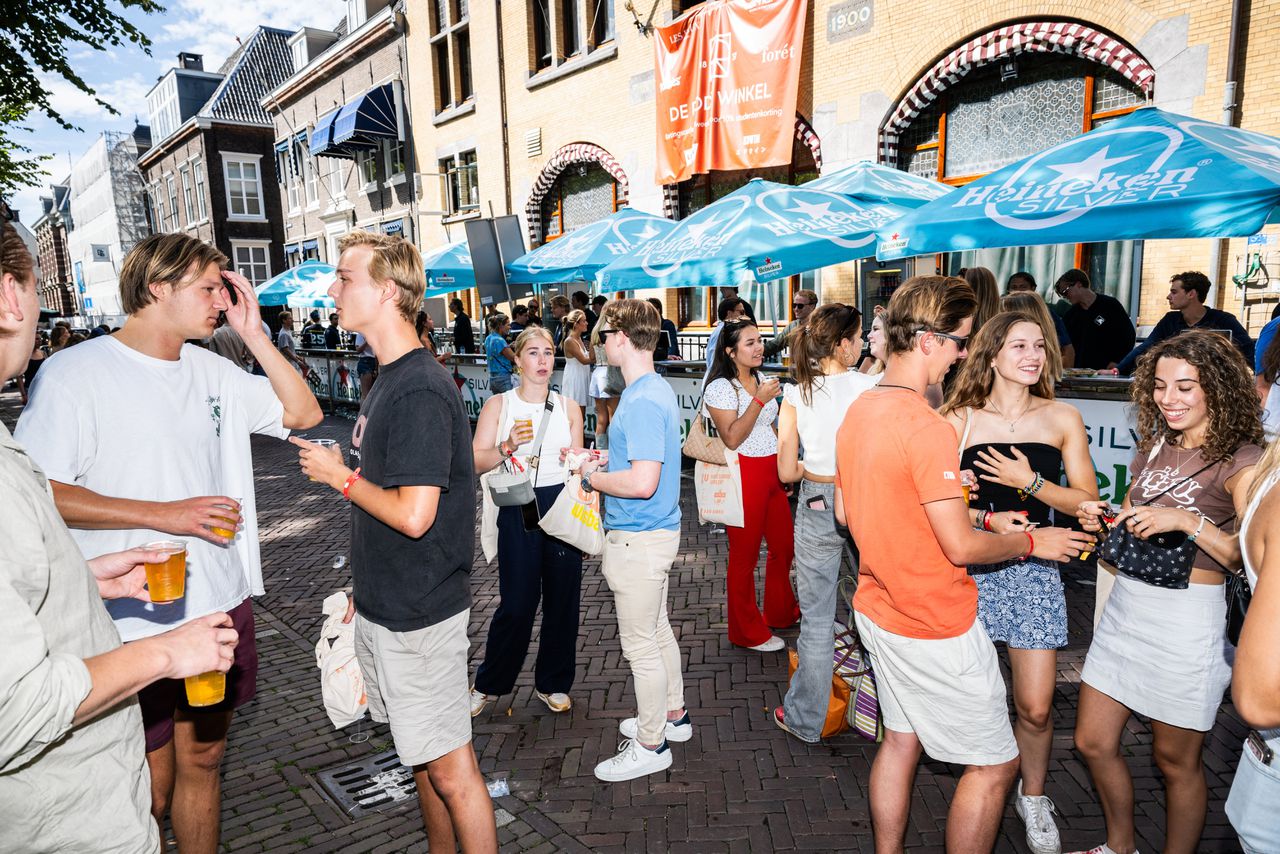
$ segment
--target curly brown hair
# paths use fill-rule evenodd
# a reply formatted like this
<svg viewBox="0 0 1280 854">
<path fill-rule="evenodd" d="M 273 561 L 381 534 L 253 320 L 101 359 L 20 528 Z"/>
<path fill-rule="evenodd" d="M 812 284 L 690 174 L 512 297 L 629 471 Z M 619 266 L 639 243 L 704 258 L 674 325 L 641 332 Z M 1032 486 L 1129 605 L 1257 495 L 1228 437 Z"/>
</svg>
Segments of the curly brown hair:
<svg viewBox="0 0 1280 854">
<path fill-rule="evenodd" d="M 1261 408 L 1256 390 L 1253 373 L 1244 358 L 1226 336 L 1207 330 L 1191 330 L 1157 343 L 1138 362 L 1130 395 L 1138 411 L 1137 428 L 1140 450 L 1148 453 L 1161 437 L 1168 443 L 1177 444 L 1181 434 L 1168 426 L 1155 402 L 1155 374 L 1158 361 L 1165 357 L 1184 360 L 1198 371 L 1200 385 L 1204 393 L 1209 424 L 1202 452 L 1205 461 L 1216 461 L 1228 457 L 1247 444 L 1264 445 L 1264 436 L 1261 421 Z"/>
</svg>

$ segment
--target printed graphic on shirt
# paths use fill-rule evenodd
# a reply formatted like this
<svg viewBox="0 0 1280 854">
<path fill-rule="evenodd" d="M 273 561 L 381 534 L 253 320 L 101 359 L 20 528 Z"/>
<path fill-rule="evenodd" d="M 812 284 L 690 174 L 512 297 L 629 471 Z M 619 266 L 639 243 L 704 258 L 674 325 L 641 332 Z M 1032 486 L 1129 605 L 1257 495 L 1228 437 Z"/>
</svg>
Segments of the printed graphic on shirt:
<svg viewBox="0 0 1280 854">
<path fill-rule="evenodd" d="M 1195 503 L 1197 494 L 1204 486 L 1195 479 L 1191 479 L 1179 484 L 1187 476 L 1169 465 L 1160 468 L 1148 469 L 1143 472 L 1134 488 L 1135 497 L 1144 500 L 1149 497 L 1155 496 L 1179 483 L 1167 495 L 1183 507 L 1192 507 Z"/>
<path fill-rule="evenodd" d="M 943 480 L 956 480 L 957 478 L 956 474 L 951 471 L 943 471 Z"/>
<path fill-rule="evenodd" d="M 219 438 L 221 434 L 221 426 L 222 414 L 220 396 L 210 396 L 205 400 L 210 409 L 210 416 L 215 426 L 215 433 Z"/>
<path fill-rule="evenodd" d="M 1103 316 L 1099 315 L 1094 318 L 1093 322 L 1098 326 L 1101 326 L 1105 324 L 1106 320 Z"/>
<path fill-rule="evenodd" d="M 364 432 L 367 425 L 367 415 L 361 414 L 358 418 L 353 428 L 350 453 L 358 465 L 360 459 L 360 448 Z"/>
</svg>

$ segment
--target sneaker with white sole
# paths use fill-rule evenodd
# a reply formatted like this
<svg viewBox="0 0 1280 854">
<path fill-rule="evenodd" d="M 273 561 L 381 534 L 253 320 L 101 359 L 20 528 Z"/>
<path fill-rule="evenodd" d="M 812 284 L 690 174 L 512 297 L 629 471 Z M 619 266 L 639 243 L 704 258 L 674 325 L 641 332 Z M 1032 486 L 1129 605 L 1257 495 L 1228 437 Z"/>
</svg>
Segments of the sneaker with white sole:
<svg viewBox="0 0 1280 854">
<path fill-rule="evenodd" d="M 688 742 L 692 737 L 692 724 L 687 710 L 680 719 L 666 721 L 664 736 L 667 741 L 676 742 Z M 622 720 L 619 725 L 619 732 L 624 736 L 630 739 L 636 739 L 638 732 L 638 719 L 633 717 Z"/>
<path fill-rule="evenodd" d="M 770 639 L 759 645 L 748 647 L 751 651 L 766 652 L 772 652 L 781 650 L 785 648 L 785 641 L 777 635 L 773 635 Z"/>
<path fill-rule="evenodd" d="M 1059 832 L 1053 818 L 1056 808 L 1047 796 L 1027 796 L 1022 794 L 1022 781 L 1018 780 L 1015 796 L 1015 811 L 1025 824 L 1027 845 L 1034 854 L 1061 854 L 1061 844 Z"/>
<path fill-rule="evenodd" d="M 569 711 L 572 707 L 572 700 L 568 694 L 561 692 L 556 692 L 548 694 L 535 690 L 535 695 L 539 699 L 554 713 L 563 713 Z"/>
<path fill-rule="evenodd" d="M 1105 843 L 1101 845 L 1090 849 L 1086 851 L 1071 852 L 1071 854 L 1118 854 Z M 1140 854 L 1136 848 L 1132 854 Z"/>
<path fill-rule="evenodd" d="M 651 750 L 640 745 L 635 739 L 627 738 L 619 744 L 620 751 L 617 755 L 598 764 L 594 770 L 596 778 L 605 782 L 620 782 L 634 779 L 668 769 L 672 764 L 673 759 L 671 751 L 666 741 L 655 749 Z"/>
<path fill-rule="evenodd" d="M 488 705 L 496 700 L 498 696 L 492 695 L 488 695 L 478 691 L 473 686 L 470 691 L 470 713 L 473 718 L 481 714 Z"/>
</svg>

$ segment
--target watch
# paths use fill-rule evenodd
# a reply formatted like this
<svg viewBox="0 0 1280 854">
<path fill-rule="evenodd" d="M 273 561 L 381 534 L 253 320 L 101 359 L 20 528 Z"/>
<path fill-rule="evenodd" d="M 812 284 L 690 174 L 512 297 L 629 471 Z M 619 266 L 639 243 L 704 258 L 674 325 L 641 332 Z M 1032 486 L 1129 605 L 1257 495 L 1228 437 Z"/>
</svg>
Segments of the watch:
<svg viewBox="0 0 1280 854">
<path fill-rule="evenodd" d="M 582 491 L 589 494 L 595 491 L 590 482 L 591 473 L 581 476 L 580 484 Z"/>
</svg>

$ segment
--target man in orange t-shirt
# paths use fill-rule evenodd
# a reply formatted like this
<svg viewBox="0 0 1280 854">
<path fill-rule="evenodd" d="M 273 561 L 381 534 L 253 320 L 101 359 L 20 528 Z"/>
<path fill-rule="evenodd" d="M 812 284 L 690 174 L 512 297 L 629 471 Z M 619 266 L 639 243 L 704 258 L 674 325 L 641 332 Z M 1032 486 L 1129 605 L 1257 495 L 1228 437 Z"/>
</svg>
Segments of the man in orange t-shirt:
<svg viewBox="0 0 1280 854">
<path fill-rule="evenodd" d="M 1033 555 L 1051 561 L 1075 557 L 1091 536 L 1055 527 L 997 535 L 973 529 L 959 478 L 956 432 L 923 399 L 924 388 L 941 380 L 953 363 L 964 355 L 976 305 L 972 289 L 961 279 L 934 276 L 913 278 L 896 290 L 885 315 L 887 367 L 881 382 L 854 401 L 837 435 L 837 518 L 848 525 L 861 554 L 859 586 L 854 601 L 856 625 L 875 672 L 886 737 L 872 765 L 870 796 L 877 851 L 902 850 L 915 772 L 922 750 L 934 759 L 966 765 L 948 814 L 946 845 L 948 851 L 989 851 L 993 847 L 1006 795 L 1018 769 L 1018 751 L 1007 714 L 1005 689 L 994 647 L 977 618 L 978 593 L 964 566 Z"/>
</svg>

